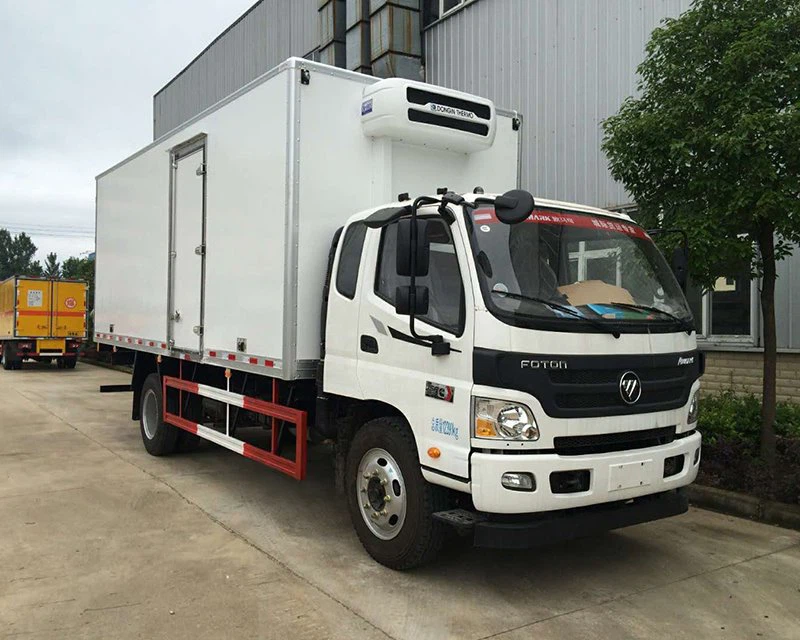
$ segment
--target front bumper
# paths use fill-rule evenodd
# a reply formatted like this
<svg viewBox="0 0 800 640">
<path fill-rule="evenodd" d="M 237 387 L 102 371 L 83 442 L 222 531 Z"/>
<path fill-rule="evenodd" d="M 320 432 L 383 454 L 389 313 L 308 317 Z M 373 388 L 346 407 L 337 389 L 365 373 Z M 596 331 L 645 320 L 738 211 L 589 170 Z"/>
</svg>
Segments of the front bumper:
<svg viewBox="0 0 800 640">
<path fill-rule="evenodd" d="M 625 501 L 647 495 L 662 493 L 688 485 L 696 479 L 699 463 L 700 434 L 696 432 L 665 445 L 640 449 L 609 453 L 569 456 L 554 454 L 533 454 L 507 455 L 491 453 L 473 453 L 471 457 L 471 493 L 476 511 L 494 514 L 527 514 L 584 507 L 606 503 Z M 588 490 L 571 493 L 555 493 L 551 488 L 550 477 L 553 472 L 589 471 Z M 531 492 L 506 489 L 501 485 L 501 476 L 507 472 L 521 472 L 533 474 L 537 488 Z M 675 474 L 664 478 L 664 460 L 676 456 L 683 456 L 683 469 Z"/>
<path fill-rule="evenodd" d="M 489 519 L 487 515 L 457 510 L 433 514 L 434 518 L 454 526 L 464 534 L 473 533 L 475 546 L 510 549 L 526 549 L 599 534 L 611 530 L 681 514 L 688 510 L 688 501 L 682 489 L 629 500 L 564 511 L 527 516 L 525 519 L 509 521 L 509 517 Z"/>
</svg>

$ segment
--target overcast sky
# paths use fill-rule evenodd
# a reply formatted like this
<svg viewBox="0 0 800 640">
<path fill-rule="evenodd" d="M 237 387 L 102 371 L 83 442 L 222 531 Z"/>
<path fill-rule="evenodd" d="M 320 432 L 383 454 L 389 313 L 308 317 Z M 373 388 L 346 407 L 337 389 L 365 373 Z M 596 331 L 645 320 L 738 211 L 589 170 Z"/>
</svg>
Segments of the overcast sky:
<svg viewBox="0 0 800 640">
<path fill-rule="evenodd" d="M 152 96 L 256 0 L 0 0 L 0 227 L 31 232 L 41 260 L 48 251 L 57 251 L 59 259 L 93 250 L 95 175 L 152 141 Z"/>
</svg>

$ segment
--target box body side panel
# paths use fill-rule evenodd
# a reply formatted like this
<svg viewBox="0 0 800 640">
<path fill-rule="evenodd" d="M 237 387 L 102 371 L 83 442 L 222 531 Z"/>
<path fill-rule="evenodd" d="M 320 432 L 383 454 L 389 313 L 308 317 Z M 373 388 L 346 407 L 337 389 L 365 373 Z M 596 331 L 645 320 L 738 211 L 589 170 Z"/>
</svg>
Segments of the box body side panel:
<svg viewBox="0 0 800 640">
<path fill-rule="evenodd" d="M 16 291 L 16 277 L 11 277 L 0 283 L 0 340 L 7 338 L 14 337 L 15 333 L 15 313 Z"/>
<path fill-rule="evenodd" d="M 206 350 L 247 353 L 275 360 L 283 359 L 284 233 L 286 222 L 286 159 L 287 77 L 290 71 L 284 71 L 209 116 L 204 127 L 208 134 L 207 150 L 206 253 L 204 343 Z M 237 349 L 237 344 L 245 340 L 244 349 Z"/>
<path fill-rule="evenodd" d="M 366 83 L 313 72 L 310 84 L 300 87 L 299 163 L 298 216 L 299 225 L 297 305 L 297 360 L 302 364 L 319 358 L 321 300 L 328 254 L 335 231 L 354 213 L 394 199 L 391 195 L 386 173 L 388 168 L 381 158 L 384 142 L 363 135 L 359 114 L 362 94 Z"/>
<path fill-rule="evenodd" d="M 97 180 L 97 260 L 95 330 L 99 334 L 118 334 L 166 345 L 168 321 L 171 183 L 171 149 L 205 134 L 206 155 L 205 196 L 205 255 L 203 336 L 204 353 L 223 351 L 282 359 L 282 354 L 286 161 L 287 71 L 282 71 L 220 108 L 101 175 Z M 244 349 L 237 348 L 244 338 Z"/>
<path fill-rule="evenodd" d="M 170 179 L 170 142 L 166 141 L 97 179 L 95 331 L 166 342 Z"/>
<path fill-rule="evenodd" d="M 51 300 L 53 283 L 49 280 L 37 279 L 19 278 L 17 282 L 17 312 L 16 335 L 20 337 L 50 337 L 52 328 L 51 323 Z"/>
</svg>

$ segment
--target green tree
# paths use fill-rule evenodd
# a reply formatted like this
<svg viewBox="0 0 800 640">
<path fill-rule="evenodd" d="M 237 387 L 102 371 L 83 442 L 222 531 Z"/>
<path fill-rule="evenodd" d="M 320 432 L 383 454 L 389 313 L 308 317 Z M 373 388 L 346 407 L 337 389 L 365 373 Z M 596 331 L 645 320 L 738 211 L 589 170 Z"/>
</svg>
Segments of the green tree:
<svg viewBox="0 0 800 640">
<path fill-rule="evenodd" d="M 21 233 L 13 236 L 5 229 L 0 229 L 0 281 L 15 275 L 41 275 L 41 265 L 32 259 L 37 249 L 28 235 Z"/>
<path fill-rule="evenodd" d="M 61 266 L 57 259 L 56 253 L 52 252 L 47 255 L 44 267 L 44 276 L 48 278 L 59 278 L 61 275 Z"/>
<path fill-rule="evenodd" d="M 761 422 L 761 458 L 772 467 L 775 460 L 776 365 L 775 289 L 776 261 L 785 257 L 800 239 L 800 2 L 796 0 L 695 0 L 689 10 L 677 18 L 666 20 L 651 36 L 644 61 L 639 67 L 639 97 L 626 99 L 618 113 L 604 122 L 604 146 L 614 178 L 622 181 L 639 206 L 646 223 L 685 228 L 690 236 L 693 258 L 689 269 L 695 281 L 707 289 L 717 276 L 726 275 L 738 266 L 749 266 L 752 276 L 760 276 L 764 342 L 764 375 Z"/>
</svg>

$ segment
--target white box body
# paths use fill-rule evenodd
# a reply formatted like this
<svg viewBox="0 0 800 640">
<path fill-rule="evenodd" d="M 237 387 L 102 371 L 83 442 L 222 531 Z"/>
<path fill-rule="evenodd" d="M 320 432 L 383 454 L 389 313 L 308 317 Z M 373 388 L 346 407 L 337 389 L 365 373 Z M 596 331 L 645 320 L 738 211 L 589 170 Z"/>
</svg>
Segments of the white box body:
<svg viewBox="0 0 800 640">
<path fill-rule="evenodd" d="M 361 123 L 364 93 L 377 79 L 293 57 L 179 128 L 97 177 L 95 338 L 98 342 L 203 361 L 288 379 L 313 376 L 319 355 L 321 298 L 329 249 L 334 233 L 353 213 L 396 201 L 398 193 L 434 194 L 439 186 L 462 193 L 479 186 L 492 193 L 517 187 L 519 171 L 519 115 L 493 108 L 492 144 L 472 154 L 403 141 L 398 134 Z M 446 89 L 425 85 L 432 91 L 447 93 Z M 419 129 L 406 139 L 420 139 Z"/>
</svg>

